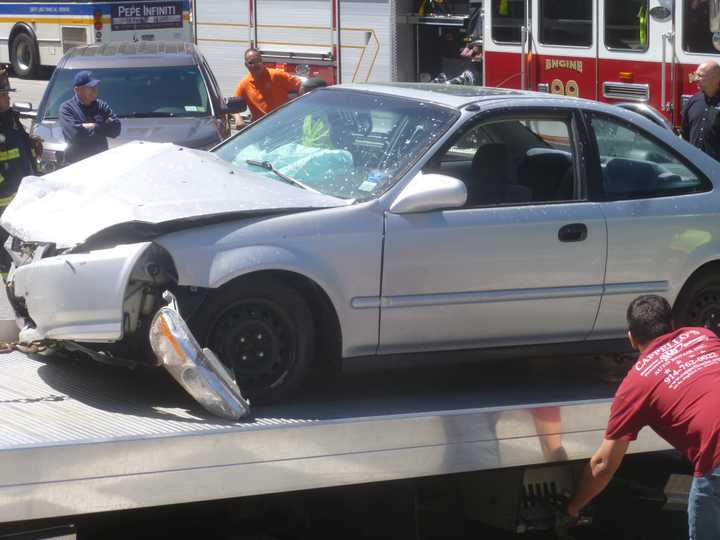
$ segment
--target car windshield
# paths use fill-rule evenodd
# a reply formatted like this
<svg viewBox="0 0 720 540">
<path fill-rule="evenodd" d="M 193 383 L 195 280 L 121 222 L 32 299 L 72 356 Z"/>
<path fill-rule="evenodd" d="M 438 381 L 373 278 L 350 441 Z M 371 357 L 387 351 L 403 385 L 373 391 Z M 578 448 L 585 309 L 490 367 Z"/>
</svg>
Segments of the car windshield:
<svg viewBox="0 0 720 540">
<path fill-rule="evenodd" d="M 237 167 L 282 181 L 268 166 L 311 189 L 339 198 L 365 200 L 379 195 L 412 165 L 448 128 L 459 114 L 454 110 L 425 102 L 396 97 L 349 90 L 321 89 L 304 96 L 243 131 L 215 151 L 217 155 Z"/>
<path fill-rule="evenodd" d="M 205 117 L 210 113 L 208 92 L 201 74 L 196 66 L 163 66 L 159 67 L 92 69 L 93 77 L 100 80 L 99 91 L 99 98 L 107 102 L 118 117 Z M 64 69 L 57 71 L 52 80 L 43 119 L 57 119 L 60 105 L 73 96 L 73 79 L 79 70 Z"/>
</svg>

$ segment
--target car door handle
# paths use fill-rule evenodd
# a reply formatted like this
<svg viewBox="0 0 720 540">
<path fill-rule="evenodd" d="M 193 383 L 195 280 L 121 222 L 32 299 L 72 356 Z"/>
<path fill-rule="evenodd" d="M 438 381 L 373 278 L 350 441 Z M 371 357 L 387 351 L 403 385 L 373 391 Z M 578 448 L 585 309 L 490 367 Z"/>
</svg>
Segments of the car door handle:
<svg viewBox="0 0 720 540">
<path fill-rule="evenodd" d="M 584 241 L 587 237 L 587 226 L 582 223 L 573 223 L 564 226 L 559 229 L 558 238 L 561 242 L 575 242 Z"/>
</svg>

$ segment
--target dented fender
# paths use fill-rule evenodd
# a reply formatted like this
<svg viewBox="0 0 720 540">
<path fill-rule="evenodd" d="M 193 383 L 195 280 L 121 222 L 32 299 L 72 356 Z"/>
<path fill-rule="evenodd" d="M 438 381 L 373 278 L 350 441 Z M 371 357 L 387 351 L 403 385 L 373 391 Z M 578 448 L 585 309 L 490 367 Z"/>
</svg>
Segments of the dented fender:
<svg viewBox="0 0 720 540">
<path fill-rule="evenodd" d="M 340 282 L 333 268 L 324 262 L 301 252 L 296 252 L 286 247 L 267 245 L 257 245 L 243 246 L 206 253 L 173 250 L 173 244 L 159 239 L 157 243 L 166 249 L 173 259 L 178 273 L 178 285 L 212 289 L 216 289 L 242 276 L 262 271 L 285 271 L 295 273 L 305 277 L 314 282 L 326 292 L 334 304 L 341 302 L 335 293 L 340 287 Z M 206 259 L 199 265 L 199 258 Z"/>
<path fill-rule="evenodd" d="M 135 266 L 151 245 L 150 241 L 83 253 L 58 255 L 35 261 L 15 269 L 8 277 L 15 297 L 23 300 L 34 325 L 23 328 L 20 335 L 22 341 L 31 341 L 45 339 L 67 339 L 85 342 L 110 342 L 120 340 L 123 335 L 123 305 L 128 282 Z"/>
</svg>

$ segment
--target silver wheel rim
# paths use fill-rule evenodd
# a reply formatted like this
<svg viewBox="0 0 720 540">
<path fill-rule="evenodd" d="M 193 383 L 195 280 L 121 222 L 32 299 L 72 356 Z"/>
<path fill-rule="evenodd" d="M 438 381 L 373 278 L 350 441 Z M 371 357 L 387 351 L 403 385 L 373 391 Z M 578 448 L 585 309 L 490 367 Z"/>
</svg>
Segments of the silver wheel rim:
<svg viewBox="0 0 720 540">
<path fill-rule="evenodd" d="M 30 46 L 26 40 L 21 40 L 16 46 L 16 60 L 19 68 L 23 71 L 27 71 L 31 68 L 32 56 L 32 51 Z"/>
</svg>

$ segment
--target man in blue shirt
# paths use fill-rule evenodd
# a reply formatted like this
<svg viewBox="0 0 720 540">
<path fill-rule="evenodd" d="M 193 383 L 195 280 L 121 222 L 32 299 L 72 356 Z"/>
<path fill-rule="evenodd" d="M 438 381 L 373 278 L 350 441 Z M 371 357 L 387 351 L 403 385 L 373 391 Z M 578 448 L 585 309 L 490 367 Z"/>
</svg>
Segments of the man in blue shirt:
<svg viewBox="0 0 720 540">
<path fill-rule="evenodd" d="M 65 154 L 65 163 L 73 163 L 81 160 L 108 149 L 107 137 L 114 138 L 120 134 L 121 128 L 120 121 L 115 115 L 107 103 L 97 98 L 99 80 L 93 78 L 91 71 L 80 71 L 74 77 L 74 97 L 62 104 L 60 110 L 60 123 L 64 137 L 68 145 Z"/>
</svg>

